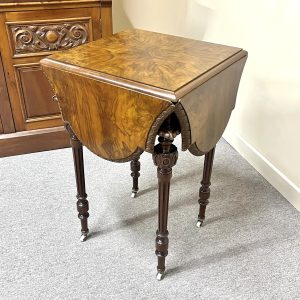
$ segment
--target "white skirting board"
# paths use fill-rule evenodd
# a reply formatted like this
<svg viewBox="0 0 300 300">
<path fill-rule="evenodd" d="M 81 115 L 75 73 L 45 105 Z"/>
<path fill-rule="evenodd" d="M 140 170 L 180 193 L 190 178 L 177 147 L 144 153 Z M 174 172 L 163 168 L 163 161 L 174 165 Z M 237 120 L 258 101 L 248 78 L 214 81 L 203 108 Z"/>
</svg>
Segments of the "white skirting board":
<svg viewBox="0 0 300 300">
<path fill-rule="evenodd" d="M 223 136 L 223 138 L 245 158 L 260 174 L 282 194 L 299 212 L 300 210 L 300 188 L 289 179 L 256 149 L 240 136 L 232 131 L 226 130 Z"/>
</svg>

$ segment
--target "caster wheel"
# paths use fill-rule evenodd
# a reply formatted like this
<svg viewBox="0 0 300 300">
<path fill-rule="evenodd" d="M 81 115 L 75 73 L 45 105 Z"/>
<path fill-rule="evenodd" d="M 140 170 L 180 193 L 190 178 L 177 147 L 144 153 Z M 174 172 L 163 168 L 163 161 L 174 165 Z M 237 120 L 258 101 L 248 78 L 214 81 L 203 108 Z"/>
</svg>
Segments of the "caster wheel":
<svg viewBox="0 0 300 300">
<path fill-rule="evenodd" d="M 159 282 L 160 281 L 164 278 L 164 273 L 162 273 L 158 272 L 156 278 Z"/>
<path fill-rule="evenodd" d="M 137 192 L 132 192 L 131 197 L 132 198 L 136 198 L 137 196 Z"/>
<path fill-rule="evenodd" d="M 199 228 L 203 226 L 203 221 L 198 220 L 196 226 Z"/>
<path fill-rule="evenodd" d="M 82 242 L 86 241 L 86 240 L 88 236 L 87 234 L 82 234 L 80 238 L 81 243 Z"/>
</svg>

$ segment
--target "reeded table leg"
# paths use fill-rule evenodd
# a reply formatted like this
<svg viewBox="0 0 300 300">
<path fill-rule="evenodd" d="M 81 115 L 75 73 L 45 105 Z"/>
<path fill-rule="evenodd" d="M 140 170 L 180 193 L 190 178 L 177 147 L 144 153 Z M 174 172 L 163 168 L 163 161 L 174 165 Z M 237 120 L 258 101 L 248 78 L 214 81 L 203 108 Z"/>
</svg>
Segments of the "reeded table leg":
<svg viewBox="0 0 300 300">
<path fill-rule="evenodd" d="M 66 124 L 66 128 L 70 135 L 71 146 L 72 146 L 74 164 L 76 180 L 77 192 L 77 203 L 78 217 L 81 221 L 81 237 L 80 239 L 82 242 L 86 240 L 89 232 L 87 220 L 89 216 L 88 209 L 89 211 L 89 206 L 85 189 L 84 163 L 83 158 L 83 149 L 81 143 L 72 130 L 69 124 Z"/>
<path fill-rule="evenodd" d="M 207 153 L 205 155 L 204 165 L 203 172 L 203 177 L 201 182 L 201 186 L 199 192 L 199 198 L 198 202 L 200 206 L 199 208 L 199 212 L 197 224 L 197 228 L 202 226 L 205 219 L 205 215 L 206 207 L 209 202 L 210 192 L 210 187 L 211 183 L 210 180 L 212 171 L 215 148 L 215 147 Z"/>
<path fill-rule="evenodd" d="M 138 179 L 140 175 L 139 170 L 140 172 L 140 164 L 139 157 L 136 159 L 132 160 L 130 164 L 131 170 L 131 175 L 133 179 L 133 184 L 131 197 L 134 198 L 135 198 L 139 189 L 138 184 Z"/>
<path fill-rule="evenodd" d="M 157 272 L 157 279 L 160 280 L 162 279 L 165 271 L 165 259 L 168 253 L 168 232 L 167 228 L 168 214 L 169 198 L 170 182 L 172 175 L 172 167 L 177 163 L 178 154 L 176 146 L 172 144 L 173 140 L 174 139 L 166 138 L 160 136 L 158 140 L 160 144 L 156 145 L 154 149 L 153 159 L 154 163 L 157 167 L 158 187 L 158 229 L 156 233 L 156 254 L 158 259 Z"/>
</svg>

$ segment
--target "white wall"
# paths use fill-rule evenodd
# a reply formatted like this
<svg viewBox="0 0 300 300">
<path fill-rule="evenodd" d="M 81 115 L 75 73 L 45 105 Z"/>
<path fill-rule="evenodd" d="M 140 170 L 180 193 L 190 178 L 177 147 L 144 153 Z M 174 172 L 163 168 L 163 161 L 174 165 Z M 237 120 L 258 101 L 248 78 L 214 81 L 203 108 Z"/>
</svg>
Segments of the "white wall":
<svg viewBox="0 0 300 300">
<path fill-rule="evenodd" d="M 300 34 L 300 0 L 254 0 L 250 1 L 240 0 L 114 0 L 113 6 L 114 32 L 131 27 L 144 29 L 241 47 L 249 51 L 249 57 L 245 68 L 240 87 L 236 106 L 224 136 L 252 165 L 296 207 L 300 210 Z"/>
</svg>

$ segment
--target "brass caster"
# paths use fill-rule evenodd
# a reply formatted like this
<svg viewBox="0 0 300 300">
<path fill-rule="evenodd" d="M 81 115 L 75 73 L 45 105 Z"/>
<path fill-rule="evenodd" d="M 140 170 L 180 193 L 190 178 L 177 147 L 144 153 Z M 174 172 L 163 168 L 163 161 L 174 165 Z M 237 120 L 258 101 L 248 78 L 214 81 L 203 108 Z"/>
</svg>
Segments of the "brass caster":
<svg viewBox="0 0 300 300">
<path fill-rule="evenodd" d="M 203 226 L 203 221 L 199 220 L 198 219 L 196 226 L 199 228 Z"/>
<path fill-rule="evenodd" d="M 81 243 L 82 242 L 86 241 L 86 240 L 88 236 L 88 234 L 82 234 L 80 238 Z"/>
<path fill-rule="evenodd" d="M 159 282 L 160 281 L 164 278 L 164 273 L 158 272 L 156 278 Z"/>
<path fill-rule="evenodd" d="M 132 192 L 131 197 L 132 198 L 136 198 L 137 196 L 137 192 Z"/>
</svg>

